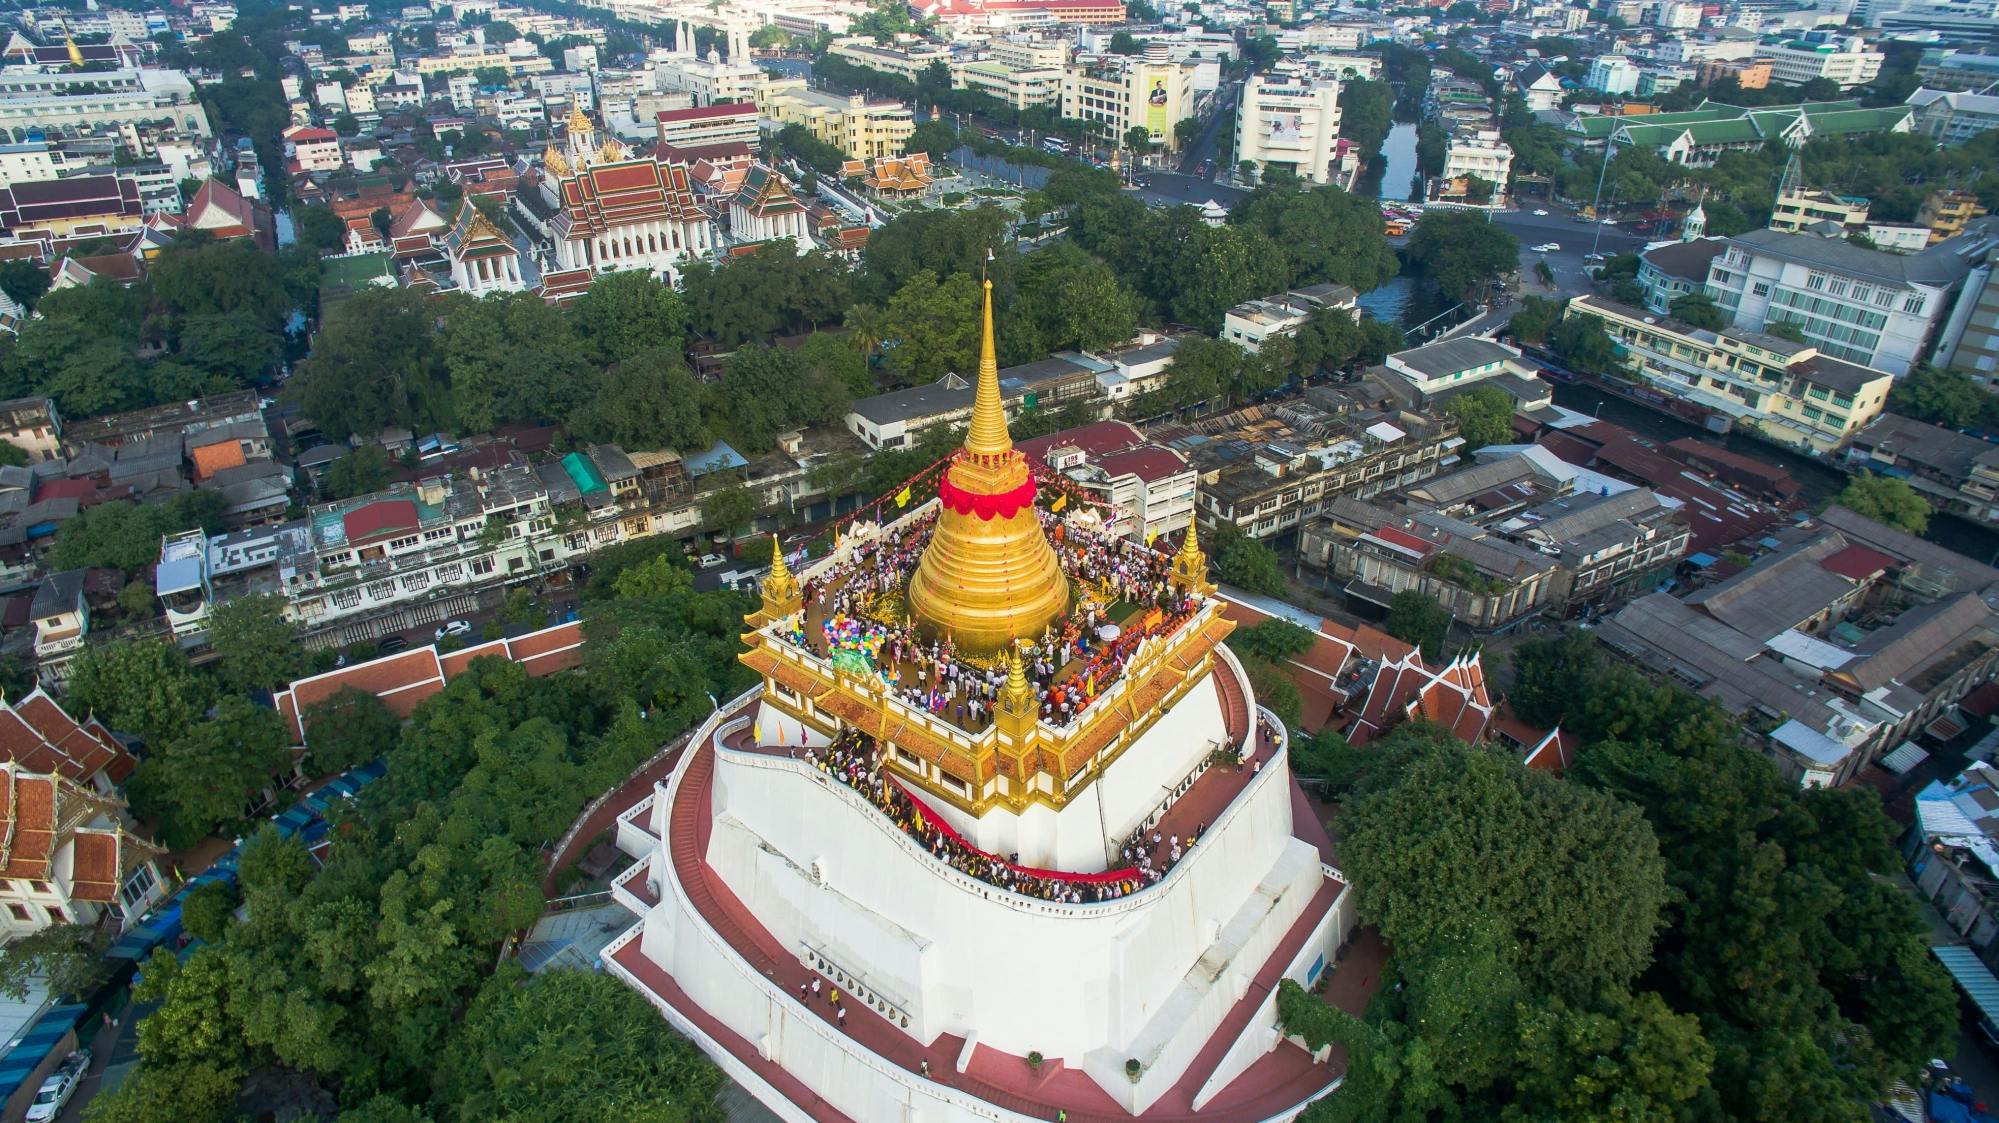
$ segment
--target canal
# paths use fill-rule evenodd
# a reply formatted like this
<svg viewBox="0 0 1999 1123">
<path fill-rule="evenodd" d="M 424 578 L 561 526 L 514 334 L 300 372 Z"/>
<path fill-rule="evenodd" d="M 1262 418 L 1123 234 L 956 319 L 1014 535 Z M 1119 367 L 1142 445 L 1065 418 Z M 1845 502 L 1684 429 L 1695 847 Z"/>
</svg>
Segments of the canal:
<svg viewBox="0 0 1999 1123">
<path fill-rule="evenodd" d="M 1356 187 L 1357 194 L 1400 201 L 1417 197 L 1419 186 L 1416 175 L 1416 123 L 1400 122 L 1394 124 L 1383 143 L 1379 159 L 1372 161 Z M 1404 273 L 1360 297 L 1359 304 L 1373 318 L 1406 328 L 1424 322 L 1448 307 L 1428 286 L 1419 285 L 1413 277 Z"/>
<path fill-rule="evenodd" d="M 1846 485 L 1846 474 L 1822 460 L 1792 453 L 1763 441 L 1737 434 L 1717 436 L 1698 426 L 1587 385 L 1553 382 L 1555 404 L 1600 418 L 1661 444 L 1684 437 L 1692 437 L 1747 457 L 1785 469 L 1800 484 L 1808 504 L 1815 509 L 1831 501 Z M 1999 531 L 1954 516 L 1934 515 L 1924 538 L 1986 564 L 1994 564 L 1999 554 Z"/>
</svg>

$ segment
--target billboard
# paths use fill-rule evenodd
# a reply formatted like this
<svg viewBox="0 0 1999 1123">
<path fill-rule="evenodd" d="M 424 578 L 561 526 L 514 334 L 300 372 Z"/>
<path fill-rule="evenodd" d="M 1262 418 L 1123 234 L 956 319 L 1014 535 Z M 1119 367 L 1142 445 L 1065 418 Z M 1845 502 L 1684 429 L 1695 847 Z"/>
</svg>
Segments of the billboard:
<svg viewBox="0 0 1999 1123">
<path fill-rule="evenodd" d="M 1269 121 L 1267 140 L 1271 144 L 1294 146 L 1302 141 L 1302 117 L 1297 114 L 1280 114 L 1272 114 Z"/>
<path fill-rule="evenodd" d="M 1151 78 L 1147 97 L 1146 128 L 1156 138 L 1169 136 L 1169 123 L 1167 119 L 1169 98 L 1167 77 L 1162 76 Z"/>
</svg>

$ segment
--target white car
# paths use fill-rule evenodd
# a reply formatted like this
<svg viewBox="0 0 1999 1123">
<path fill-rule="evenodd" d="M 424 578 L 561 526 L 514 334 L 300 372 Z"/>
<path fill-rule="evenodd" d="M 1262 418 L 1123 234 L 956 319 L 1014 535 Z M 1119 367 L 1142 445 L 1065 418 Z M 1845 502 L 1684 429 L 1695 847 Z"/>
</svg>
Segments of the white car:
<svg viewBox="0 0 1999 1123">
<path fill-rule="evenodd" d="M 1535 217 L 1544 217 L 1549 215 L 1549 211 L 1545 209 L 1537 209 L 1532 212 Z"/>
<path fill-rule="evenodd" d="M 469 622 L 462 620 L 453 620 L 446 623 L 436 629 L 435 638 L 440 641 L 448 636 L 465 636 L 470 634 L 473 629 Z"/>
<path fill-rule="evenodd" d="M 721 565 L 727 560 L 721 555 L 712 553 L 703 555 L 699 558 L 698 563 L 701 568 L 706 569 Z"/>
<path fill-rule="evenodd" d="M 1617 220 L 1613 218 L 1607 217 L 1599 220 L 1601 225 L 1609 225 L 1614 226 L 1617 222 Z"/>
<path fill-rule="evenodd" d="M 25 1118 L 30 1123 L 46 1123 L 56 1118 L 74 1095 L 88 1067 L 91 1055 L 87 1048 L 70 1054 L 55 1071 L 45 1079 L 27 1110 Z"/>
</svg>

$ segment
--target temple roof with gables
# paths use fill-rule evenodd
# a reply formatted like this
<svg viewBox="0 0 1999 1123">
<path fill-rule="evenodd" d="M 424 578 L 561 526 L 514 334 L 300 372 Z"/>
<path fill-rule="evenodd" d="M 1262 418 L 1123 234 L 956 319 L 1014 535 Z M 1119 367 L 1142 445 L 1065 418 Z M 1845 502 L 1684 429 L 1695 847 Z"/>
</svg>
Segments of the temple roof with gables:
<svg viewBox="0 0 1999 1123">
<path fill-rule="evenodd" d="M 562 208 L 553 222 L 558 237 L 592 236 L 620 227 L 648 222 L 695 223 L 706 219 L 696 204 L 686 166 L 642 158 L 589 166 L 575 176 L 561 180 Z"/>
<path fill-rule="evenodd" d="M 774 217 L 779 215 L 803 212 L 804 206 L 791 192 L 783 179 L 765 165 L 757 164 L 750 168 L 732 202 L 732 206 L 741 208 L 748 213 L 760 217 Z"/>
<path fill-rule="evenodd" d="M 443 239 L 446 249 L 454 259 L 507 256 L 516 253 L 515 247 L 504 233 L 474 205 L 469 198 L 462 202 L 459 214 L 451 229 Z"/>
</svg>

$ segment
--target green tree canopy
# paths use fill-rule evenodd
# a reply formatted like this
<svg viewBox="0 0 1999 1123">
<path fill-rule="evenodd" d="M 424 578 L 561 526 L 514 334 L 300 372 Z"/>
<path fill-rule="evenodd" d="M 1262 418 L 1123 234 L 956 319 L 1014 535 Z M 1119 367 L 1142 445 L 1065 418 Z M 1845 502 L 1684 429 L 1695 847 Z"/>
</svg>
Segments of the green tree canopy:
<svg viewBox="0 0 1999 1123">
<path fill-rule="evenodd" d="M 1933 512 L 1931 505 L 1905 481 L 1890 477 L 1879 477 L 1864 471 L 1851 479 L 1836 500 L 1838 504 L 1877 521 L 1913 534 L 1923 533 Z"/>
<path fill-rule="evenodd" d="M 1421 648 L 1424 657 L 1433 662 L 1442 659 L 1452 618 L 1451 613 L 1432 596 L 1413 589 L 1396 593 L 1392 598 L 1383 626 L 1389 634 Z"/>
<path fill-rule="evenodd" d="M 595 279 L 586 292 L 575 301 L 569 313 L 575 336 L 596 363 L 607 365 L 624 362 L 642 353 L 659 349 L 679 350 L 688 328 L 688 311 L 678 291 L 645 270 L 619 270 Z"/>
<path fill-rule="evenodd" d="M 289 730 L 275 711 L 235 695 L 222 698 L 213 717 L 168 737 L 141 761 L 130 782 L 132 803 L 136 812 L 158 823 L 156 834 L 171 849 L 186 849 L 212 833 L 242 820 L 253 793 L 266 785 L 288 760 Z"/>
<path fill-rule="evenodd" d="M 1987 391 L 1968 373 L 1955 369 L 1941 369 L 1926 363 L 1917 363 L 1906 376 L 1895 381 L 1890 392 L 1888 406 L 1895 413 L 1918 420 L 1953 428 L 1973 425 L 1999 412 L 1993 395 Z"/>
<path fill-rule="evenodd" d="M 343 439 L 356 434 L 371 438 L 390 426 L 418 429 L 449 427 L 453 411 L 433 309 L 422 295 L 410 289 L 369 286 L 344 300 L 329 313 L 314 340 L 313 351 L 287 386 L 287 393 L 330 439 Z"/>
<path fill-rule="evenodd" d="M 1512 422 L 1515 412 L 1516 401 L 1509 393 L 1495 386 L 1476 386 L 1450 398 L 1443 407 L 1443 412 L 1458 421 L 1460 435 L 1466 443 L 1462 452 L 1469 453 L 1487 445 L 1505 443 L 1513 438 Z"/>
<path fill-rule="evenodd" d="M 1518 269 L 1518 239 L 1475 212 L 1431 209 L 1424 214 L 1411 233 L 1405 253 L 1447 299 L 1468 299 L 1482 284 Z"/>
<path fill-rule="evenodd" d="M 1349 285 L 1361 294 L 1379 287 L 1398 272 L 1397 258 L 1384 237 L 1378 202 L 1331 185 L 1302 191 L 1268 185 L 1260 187 L 1234 209 L 1231 219 L 1264 233 L 1286 264 L 1287 278 L 1280 287 L 1331 282 Z"/>
</svg>

